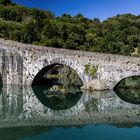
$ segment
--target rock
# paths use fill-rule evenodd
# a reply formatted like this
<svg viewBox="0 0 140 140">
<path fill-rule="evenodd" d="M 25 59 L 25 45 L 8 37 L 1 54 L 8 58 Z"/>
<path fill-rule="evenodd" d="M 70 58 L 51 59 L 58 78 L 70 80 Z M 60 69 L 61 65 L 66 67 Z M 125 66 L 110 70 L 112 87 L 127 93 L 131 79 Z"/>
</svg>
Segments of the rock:
<svg viewBox="0 0 140 140">
<path fill-rule="evenodd" d="M 106 90 L 109 89 L 109 86 L 107 86 L 105 81 L 104 80 L 94 79 L 93 80 L 89 82 L 84 84 L 81 88 L 81 89 L 86 90 L 94 91 L 94 90 L 98 91 L 102 90 Z"/>
</svg>

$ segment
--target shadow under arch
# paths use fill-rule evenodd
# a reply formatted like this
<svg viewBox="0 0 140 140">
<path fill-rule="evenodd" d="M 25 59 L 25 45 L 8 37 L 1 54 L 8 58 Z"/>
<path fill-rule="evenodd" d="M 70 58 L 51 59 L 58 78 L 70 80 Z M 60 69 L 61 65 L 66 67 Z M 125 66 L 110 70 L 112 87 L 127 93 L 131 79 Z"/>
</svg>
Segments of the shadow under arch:
<svg viewBox="0 0 140 140">
<path fill-rule="evenodd" d="M 123 100 L 124 101 L 134 104 L 140 104 L 140 75 L 133 75 L 135 76 L 126 77 L 118 82 L 114 88 L 113 89 L 119 98 Z"/>
<path fill-rule="evenodd" d="M 38 73 L 35 77 L 33 81 L 32 86 L 34 92 L 36 96 L 43 105 L 54 110 L 65 110 L 70 108 L 73 106 L 75 106 L 80 99 L 82 95 L 82 91 L 80 91 L 80 87 L 84 84 L 83 83 L 76 71 L 71 68 L 70 67 L 63 64 L 55 63 L 56 64 L 52 64 L 45 67 L 41 70 Z M 73 78 L 74 80 L 73 76 L 71 80 L 71 73 L 72 75 L 74 71 L 74 76 L 76 76 L 75 80 L 79 82 L 72 82 Z M 65 72 L 65 68 L 64 68 L 65 66 L 68 71 L 66 75 L 63 73 Z M 62 73 L 62 75 L 64 74 L 66 76 L 61 76 Z M 63 71 L 60 70 L 62 70 L 63 68 Z"/>
</svg>

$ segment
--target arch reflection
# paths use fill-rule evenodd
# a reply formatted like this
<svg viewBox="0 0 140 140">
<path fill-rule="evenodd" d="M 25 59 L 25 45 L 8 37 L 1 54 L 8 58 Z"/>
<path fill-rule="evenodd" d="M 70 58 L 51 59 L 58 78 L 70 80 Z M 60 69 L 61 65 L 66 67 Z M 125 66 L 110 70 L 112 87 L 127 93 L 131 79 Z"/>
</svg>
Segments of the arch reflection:
<svg viewBox="0 0 140 140">
<path fill-rule="evenodd" d="M 76 105 L 77 103 L 80 99 L 82 95 L 82 92 L 76 89 L 74 89 L 70 91 L 65 92 L 57 91 L 51 91 L 50 88 L 52 87 L 48 86 L 32 86 L 34 92 L 36 96 L 42 104 L 49 108 L 50 108 L 54 110 L 65 110 L 70 108 Z"/>
</svg>

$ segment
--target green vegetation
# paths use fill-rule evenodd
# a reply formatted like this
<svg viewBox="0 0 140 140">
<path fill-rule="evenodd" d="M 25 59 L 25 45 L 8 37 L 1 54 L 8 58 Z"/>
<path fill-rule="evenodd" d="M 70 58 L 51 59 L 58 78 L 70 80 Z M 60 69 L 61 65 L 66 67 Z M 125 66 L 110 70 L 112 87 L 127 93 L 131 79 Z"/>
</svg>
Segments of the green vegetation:
<svg viewBox="0 0 140 140">
<path fill-rule="evenodd" d="M 14 3 L 9 0 L 0 0 L 0 38 L 10 39 L 26 43 L 29 43 L 38 45 L 42 45 L 52 47 L 64 48 L 68 49 L 88 51 L 97 52 L 117 54 L 128 55 L 140 56 L 140 16 L 136 16 L 131 14 L 118 15 L 111 18 L 109 18 L 105 21 L 101 22 L 98 18 L 93 19 L 93 20 L 85 18 L 83 15 L 79 14 L 73 17 L 68 14 L 64 14 L 60 17 L 56 17 L 49 11 L 45 11 L 34 8 L 28 8 L 18 5 Z"/>
<path fill-rule="evenodd" d="M 87 64 L 83 67 L 85 68 L 84 71 L 86 75 L 88 75 L 90 70 L 90 64 Z"/>
<path fill-rule="evenodd" d="M 83 67 L 85 67 L 84 71 L 86 75 L 90 75 L 92 78 L 92 79 L 96 77 L 96 74 L 99 66 L 97 66 L 99 65 L 95 66 L 89 64 L 87 64 Z"/>
</svg>

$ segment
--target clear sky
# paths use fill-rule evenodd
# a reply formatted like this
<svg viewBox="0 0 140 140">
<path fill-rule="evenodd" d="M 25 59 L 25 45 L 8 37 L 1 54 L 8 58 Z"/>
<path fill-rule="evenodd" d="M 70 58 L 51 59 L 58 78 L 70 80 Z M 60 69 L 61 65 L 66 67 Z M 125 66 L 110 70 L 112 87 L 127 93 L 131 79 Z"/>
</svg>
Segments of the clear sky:
<svg viewBox="0 0 140 140">
<path fill-rule="evenodd" d="M 29 7 L 33 7 L 46 10 L 50 10 L 52 12 L 57 16 L 59 16 L 63 14 L 63 13 L 67 13 L 73 15 L 75 15 L 79 13 L 83 14 L 84 16 L 92 19 L 96 17 L 100 19 L 100 20 L 104 20 L 110 17 L 114 16 L 118 14 L 131 13 L 136 15 L 140 15 L 140 0 L 12 0 L 15 2 L 22 5 Z"/>
</svg>

